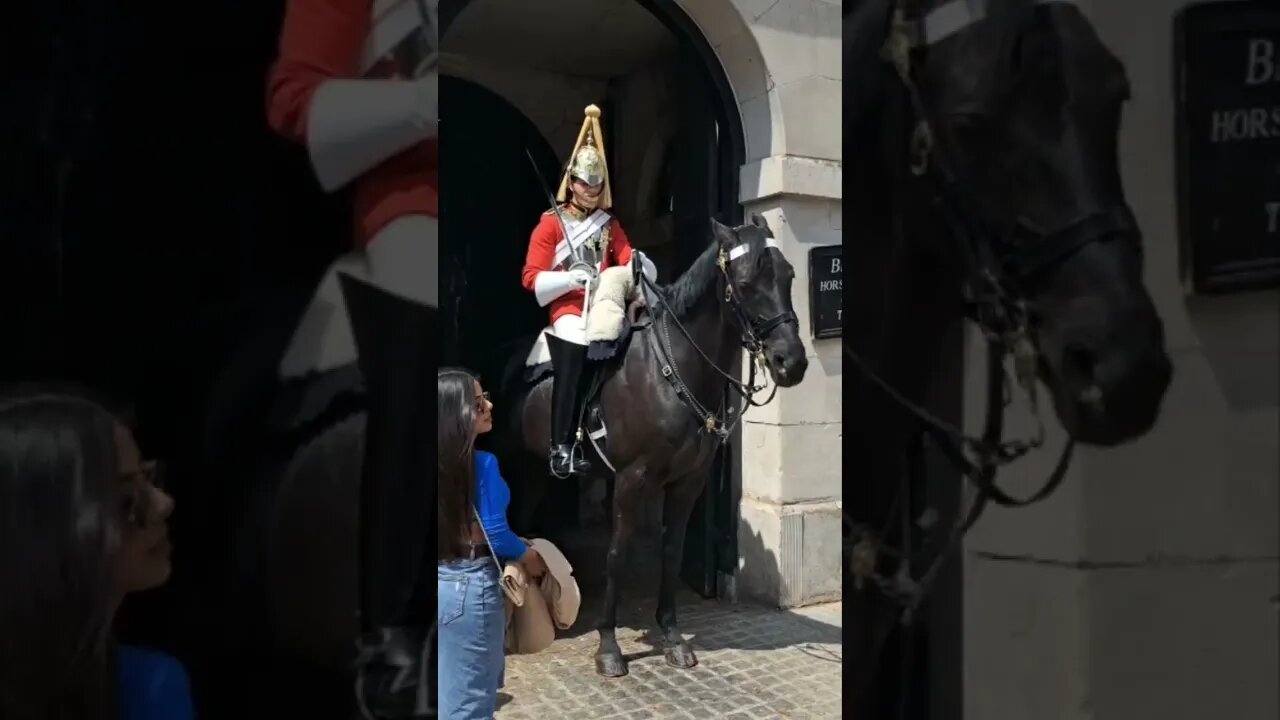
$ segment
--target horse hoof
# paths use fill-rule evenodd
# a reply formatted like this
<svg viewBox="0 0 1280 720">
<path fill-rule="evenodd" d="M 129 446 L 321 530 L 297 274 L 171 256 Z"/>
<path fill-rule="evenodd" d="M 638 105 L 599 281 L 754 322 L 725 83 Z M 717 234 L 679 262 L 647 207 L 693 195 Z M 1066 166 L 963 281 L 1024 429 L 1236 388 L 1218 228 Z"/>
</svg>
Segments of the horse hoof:
<svg viewBox="0 0 1280 720">
<path fill-rule="evenodd" d="M 697 660 L 694 652 L 687 642 L 682 642 L 678 644 L 667 646 L 664 650 L 665 659 L 667 664 L 671 666 L 683 669 L 688 669 L 697 665 Z"/>
<path fill-rule="evenodd" d="M 620 677 L 628 675 L 627 665 L 620 653 L 615 654 L 611 653 L 606 654 L 600 653 L 595 654 L 595 665 L 597 673 L 604 677 Z"/>
</svg>

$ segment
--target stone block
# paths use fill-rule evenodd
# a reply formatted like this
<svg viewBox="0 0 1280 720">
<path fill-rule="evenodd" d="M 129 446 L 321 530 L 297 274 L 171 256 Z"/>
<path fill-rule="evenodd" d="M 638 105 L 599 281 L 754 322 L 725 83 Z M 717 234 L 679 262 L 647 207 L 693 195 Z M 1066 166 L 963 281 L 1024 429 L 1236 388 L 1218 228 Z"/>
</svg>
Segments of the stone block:
<svg viewBox="0 0 1280 720">
<path fill-rule="evenodd" d="M 963 660 L 964 718 L 981 719 L 1093 720 L 1108 715 L 1096 715 L 1090 705 L 1090 691 L 1084 634 L 1087 620 L 1085 612 L 1085 589 L 1083 573 L 1045 565 L 992 561 L 965 554 L 963 610 L 964 622 Z M 1159 717 L 1142 714 L 1129 717 Z"/>
<path fill-rule="evenodd" d="M 742 497 L 778 504 L 837 501 L 842 497 L 841 456 L 842 425 L 838 423 L 782 426 L 755 423 L 748 419 L 743 424 L 741 440 L 743 458 L 750 458 L 742 467 Z"/>
<path fill-rule="evenodd" d="M 842 166 L 839 160 L 823 160 L 798 156 L 772 156 L 743 166 L 740 171 L 740 201 L 746 203 L 783 196 L 802 201 L 814 198 L 839 201 L 842 196 Z M 824 227 L 829 226 L 828 218 L 823 218 L 823 222 L 817 224 Z M 807 196 L 799 199 L 793 196 Z"/>
<path fill-rule="evenodd" d="M 771 403 L 762 407 L 748 407 L 745 417 L 749 422 L 779 426 L 791 426 L 805 424 L 842 424 L 842 371 L 839 347 L 827 343 L 815 348 L 808 332 L 807 317 L 802 317 L 801 335 L 810 363 L 804 378 L 798 385 L 788 388 L 780 388 Z M 820 362 L 817 353 L 821 349 L 827 357 L 827 362 Z M 800 314 L 802 309 L 797 301 L 796 313 Z M 744 369 L 746 364 L 744 353 Z"/>
<path fill-rule="evenodd" d="M 784 110 L 786 122 L 781 126 L 786 135 L 785 150 L 786 154 L 838 161 L 843 157 L 842 135 L 843 131 L 842 120 L 843 102 L 841 80 L 814 75 L 782 85 L 778 85 L 776 89 Z"/>
<path fill-rule="evenodd" d="M 782 125 L 783 120 L 778 98 L 775 89 L 768 92 L 748 99 L 738 98 L 746 144 L 746 162 L 750 163 L 780 153 L 785 143 Z"/>
<path fill-rule="evenodd" d="M 739 527 L 739 559 L 738 586 L 739 597 L 778 607 L 794 607 L 839 599 L 841 595 L 841 516 L 838 504 L 825 504 L 821 506 L 783 506 L 744 499 Z"/>
<path fill-rule="evenodd" d="M 1225 562 L 1184 566 L 1145 567 L 1090 572 L 1086 585 L 1089 623 L 1086 636 L 1091 705 L 1096 718 L 1159 718 L 1163 720 L 1201 720 L 1205 718 L 1272 718 L 1280 716 L 1276 684 L 1280 669 L 1276 638 L 1280 635 L 1276 598 L 1280 580 L 1275 560 L 1264 563 Z"/>
<path fill-rule="evenodd" d="M 739 104 L 762 96 L 775 85 L 769 74 L 769 68 L 761 51 L 757 37 L 744 27 L 742 30 L 724 38 L 721 42 L 715 45 L 715 50 L 733 90 L 736 99 Z"/>
<path fill-rule="evenodd" d="M 762 54 L 767 59 L 771 78 L 780 86 L 814 76 L 824 76 L 838 80 L 842 71 L 842 27 L 841 8 L 812 0 L 789 0 L 775 4 L 752 22 L 752 29 L 758 38 Z"/>
</svg>

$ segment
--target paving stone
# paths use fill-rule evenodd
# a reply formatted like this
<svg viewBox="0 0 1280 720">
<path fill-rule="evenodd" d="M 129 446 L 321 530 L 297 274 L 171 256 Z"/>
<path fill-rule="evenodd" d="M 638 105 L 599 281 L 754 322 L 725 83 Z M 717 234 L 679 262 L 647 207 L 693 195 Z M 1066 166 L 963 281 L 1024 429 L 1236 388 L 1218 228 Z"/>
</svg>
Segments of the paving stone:
<svg viewBox="0 0 1280 720">
<path fill-rule="evenodd" d="M 654 548 L 635 549 L 618 608 L 617 640 L 628 661 L 629 674 L 621 678 L 597 677 L 592 658 L 599 642 L 595 627 L 602 605 L 598 578 L 604 555 L 603 551 L 575 555 L 573 546 L 557 541 L 573 564 L 583 590 L 582 611 L 574 627 L 562 632 L 551 647 L 538 654 L 507 657 L 505 693 L 513 698 L 497 711 L 496 720 L 549 720 L 587 718 L 594 720 L 686 719 L 817 720 L 840 717 L 842 652 L 839 604 L 787 612 L 744 604 L 732 605 L 700 598 L 682 589 L 678 598 L 679 629 L 696 653 L 699 665 L 686 671 L 666 665 L 655 623 L 657 570 L 642 563 L 645 555 L 657 556 Z"/>
</svg>

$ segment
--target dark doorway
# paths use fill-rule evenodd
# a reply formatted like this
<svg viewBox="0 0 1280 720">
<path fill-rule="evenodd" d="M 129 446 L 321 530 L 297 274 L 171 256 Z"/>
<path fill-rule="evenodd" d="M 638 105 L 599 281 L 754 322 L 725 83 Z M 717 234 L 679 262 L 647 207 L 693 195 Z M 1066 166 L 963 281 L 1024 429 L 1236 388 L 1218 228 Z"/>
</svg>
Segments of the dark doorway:
<svg viewBox="0 0 1280 720">
<path fill-rule="evenodd" d="M 533 332 L 546 324 L 546 313 L 519 283 L 529 236 L 548 204 L 542 184 L 558 183 L 559 161 L 533 123 L 497 94 L 469 81 L 445 75 L 439 80 L 442 103 L 449 117 L 462 118 L 441 134 L 441 172 L 448 185 L 441 195 L 441 263 L 447 276 L 442 283 L 442 313 L 446 316 L 443 362 L 471 367 L 487 377 L 495 377 L 504 358 L 495 358 L 494 350 L 510 340 Z M 536 171 L 528 155 L 538 163 Z"/>
</svg>

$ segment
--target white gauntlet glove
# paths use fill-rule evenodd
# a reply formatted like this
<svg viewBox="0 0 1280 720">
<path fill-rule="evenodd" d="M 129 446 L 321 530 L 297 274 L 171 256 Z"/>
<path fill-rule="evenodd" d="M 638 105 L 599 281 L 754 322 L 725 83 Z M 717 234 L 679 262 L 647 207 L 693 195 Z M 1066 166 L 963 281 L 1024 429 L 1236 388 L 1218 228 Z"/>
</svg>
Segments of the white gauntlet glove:
<svg viewBox="0 0 1280 720">
<path fill-rule="evenodd" d="M 330 80 L 321 84 L 313 96 L 308 117 L 308 145 L 314 170 L 323 188 L 328 191 L 336 190 L 394 155 L 437 134 L 438 128 L 438 72 L 432 71 L 422 78 L 408 81 L 372 79 L 348 80 Z"/>
<path fill-rule="evenodd" d="M 580 268 L 572 271 L 542 271 L 536 276 L 534 286 L 535 297 L 540 305 L 544 307 L 554 300 L 572 290 L 584 288 L 590 280 L 590 273 L 584 269 Z"/>
<path fill-rule="evenodd" d="M 639 263 L 644 276 L 651 282 L 656 282 L 657 275 L 656 266 L 641 250 L 632 248 L 631 263 L 634 269 L 635 264 Z"/>
</svg>

